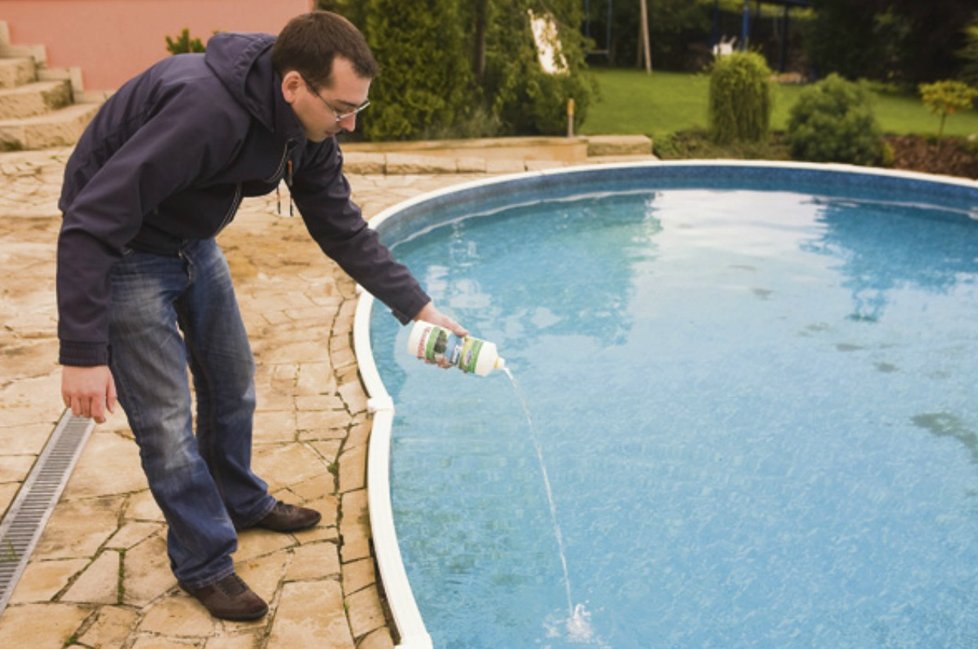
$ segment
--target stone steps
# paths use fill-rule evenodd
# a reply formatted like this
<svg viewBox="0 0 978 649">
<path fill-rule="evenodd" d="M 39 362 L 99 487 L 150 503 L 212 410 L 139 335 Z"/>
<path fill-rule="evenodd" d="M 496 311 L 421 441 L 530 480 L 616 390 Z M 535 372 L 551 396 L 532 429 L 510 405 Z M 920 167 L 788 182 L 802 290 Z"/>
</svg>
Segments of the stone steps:
<svg viewBox="0 0 978 649">
<path fill-rule="evenodd" d="M 55 147 L 69 146 L 74 145 L 101 105 L 95 103 L 81 103 L 72 105 L 38 116 L 13 119 L 0 119 L 0 150 L 34 150 Z"/>
<path fill-rule="evenodd" d="M 0 115 L 5 119 L 11 119 L 31 117 L 45 114 L 72 104 L 73 100 L 70 81 L 65 80 L 57 81 L 35 81 L 12 88 L 0 89 Z"/>
<path fill-rule="evenodd" d="M 36 80 L 37 76 L 36 69 L 33 59 L 24 57 L 0 58 L 0 88 L 4 89 L 13 88 L 30 83 Z"/>
<path fill-rule="evenodd" d="M 76 68 L 46 68 L 47 55 L 44 45 L 15 45 L 10 42 L 9 29 L 5 21 L 0 21 L 0 150 L 25 150 L 74 145 L 105 97 L 87 95 L 83 90 L 80 70 Z"/>
</svg>

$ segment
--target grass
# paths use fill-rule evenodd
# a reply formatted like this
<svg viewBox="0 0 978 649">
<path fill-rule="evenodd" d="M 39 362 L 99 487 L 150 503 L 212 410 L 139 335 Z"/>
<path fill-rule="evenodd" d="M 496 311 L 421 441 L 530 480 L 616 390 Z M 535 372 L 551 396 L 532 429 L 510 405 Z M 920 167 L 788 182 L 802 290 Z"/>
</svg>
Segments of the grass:
<svg viewBox="0 0 978 649">
<path fill-rule="evenodd" d="M 645 134 L 656 140 L 678 131 L 707 127 L 708 75 L 665 72 L 654 72 L 650 76 L 639 70 L 593 69 L 599 88 L 599 98 L 589 107 L 587 118 L 580 130 L 581 134 Z M 931 114 L 917 97 L 877 93 L 874 110 L 884 132 L 891 134 L 909 134 L 936 135 L 940 117 Z M 791 108 L 804 86 L 776 85 L 772 130 L 785 130 Z M 944 134 L 963 136 L 978 133 L 978 110 L 948 116 Z"/>
</svg>

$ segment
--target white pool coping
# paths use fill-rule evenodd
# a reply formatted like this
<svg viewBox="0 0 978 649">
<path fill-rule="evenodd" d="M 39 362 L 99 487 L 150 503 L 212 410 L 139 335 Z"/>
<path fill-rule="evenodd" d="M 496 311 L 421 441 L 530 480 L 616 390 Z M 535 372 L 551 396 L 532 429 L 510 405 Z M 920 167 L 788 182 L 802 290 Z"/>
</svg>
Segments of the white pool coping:
<svg viewBox="0 0 978 649">
<path fill-rule="evenodd" d="M 374 548 L 382 585 L 399 639 L 398 649 L 432 649 L 433 645 L 414 597 L 402 559 L 393 518 L 390 483 L 390 448 L 395 406 L 377 370 L 370 340 L 370 320 L 374 297 L 358 286 L 359 296 L 354 316 L 353 335 L 354 350 L 363 384 L 368 397 L 367 410 L 373 415 L 367 462 L 368 507 Z M 408 207 L 441 196 L 478 187 L 504 183 L 514 180 L 619 168 L 703 166 L 779 167 L 798 170 L 837 171 L 870 176 L 884 176 L 948 184 L 978 190 L 978 182 L 957 177 L 849 165 L 757 160 L 718 160 L 649 161 L 575 166 L 496 176 L 458 184 L 417 196 L 389 207 L 370 220 L 370 226 L 374 228 Z M 978 204 L 971 211 L 972 218 L 978 219 Z"/>
</svg>

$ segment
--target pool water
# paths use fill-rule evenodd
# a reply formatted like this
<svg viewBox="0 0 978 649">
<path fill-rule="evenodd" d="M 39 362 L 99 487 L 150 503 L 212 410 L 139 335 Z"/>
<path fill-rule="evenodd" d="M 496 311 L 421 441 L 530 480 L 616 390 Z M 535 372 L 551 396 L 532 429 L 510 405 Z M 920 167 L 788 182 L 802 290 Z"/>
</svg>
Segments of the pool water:
<svg viewBox="0 0 978 649">
<path fill-rule="evenodd" d="M 482 379 L 424 365 L 404 352 L 407 333 L 382 308 L 374 309 L 371 337 L 378 367 L 397 408 L 393 429 L 391 478 L 394 521 L 414 595 L 436 648 L 595 647 L 978 647 L 978 222 L 960 204 L 905 200 L 894 195 L 732 186 L 713 189 L 603 184 L 600 192 L 568 182 L 569 189 L 507 206 L 502 197 L 490 208 L 445 204 L 443 216 L 417 236 L 397 232 L 395 250 L 440 305 L 478 335 L 496 342 L 519 386 L 517 391 L 501 372 Z"/>
</svg>

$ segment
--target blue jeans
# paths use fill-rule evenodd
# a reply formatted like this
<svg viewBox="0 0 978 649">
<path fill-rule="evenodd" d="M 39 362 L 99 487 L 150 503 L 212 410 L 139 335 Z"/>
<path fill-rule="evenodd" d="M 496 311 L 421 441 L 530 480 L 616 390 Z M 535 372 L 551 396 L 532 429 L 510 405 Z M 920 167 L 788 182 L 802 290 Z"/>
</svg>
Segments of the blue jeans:
<svg viewBox="0 0 978 649">
<path fill-rule="evenodd" d="M 177 257 L 130 251 L 114 266 L 111 275 L 110 340 L 110 365 L 120 399 L 139 447 L 141 461 L 149 486 L 168 523 L 168 552 L 173 573 L 183 585 L 196 589 L 216 582 L 234 571 L 230 555 L 237 547 L 236 528 L 250 527 L 270 512 L 275 503 L 264 482 L 251 471 L 252 424 L 255 405 L 254 361 L 234 293 L 227 263 L 214 239 L 190 242 Z M 197 402 L 196 436 L 194 432 L 188 366 L 192 375 Z"/>
</svg>

